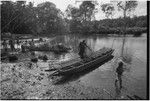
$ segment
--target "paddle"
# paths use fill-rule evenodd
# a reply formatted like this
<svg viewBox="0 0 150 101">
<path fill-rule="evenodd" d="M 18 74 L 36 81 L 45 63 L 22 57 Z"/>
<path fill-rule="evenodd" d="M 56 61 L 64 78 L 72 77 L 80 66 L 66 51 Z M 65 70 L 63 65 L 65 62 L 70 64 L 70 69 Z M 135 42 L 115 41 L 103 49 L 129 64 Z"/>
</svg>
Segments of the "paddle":
<svg viewBox="0 0 150 101">
<path fill-rule="evenodd" d="M 88 45 L 87 47 L 92 53 L 93 51 Z"/>
<path fill-rule="evenodd" d="M 94 52 L 90 47 L 86 45 L 86 46 L 91 52 L 90 57 Z"/>
</svg>

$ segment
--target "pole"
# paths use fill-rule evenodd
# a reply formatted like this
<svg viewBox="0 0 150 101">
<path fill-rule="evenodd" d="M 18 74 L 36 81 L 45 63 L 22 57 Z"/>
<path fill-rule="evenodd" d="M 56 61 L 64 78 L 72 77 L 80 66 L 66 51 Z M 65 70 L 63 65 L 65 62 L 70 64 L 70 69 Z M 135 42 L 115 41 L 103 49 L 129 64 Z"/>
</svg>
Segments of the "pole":
<svg viewBox="0 0 150 101">
<path fill-rule="evenodd" d="M 113 42 L 111 48 L 113 48 L 114 40 L 116 39 L 113 39 Z"/>
<path fill-rule="evenodd" d="M 124 48 L 125 44 L 126 31 L 126 10 L 125 8 L 123 13 L 124 15 L 124 21 L 123 34 L 123 40 L 121 53 L 121 57 L 123 57 Z"/>
</svg>

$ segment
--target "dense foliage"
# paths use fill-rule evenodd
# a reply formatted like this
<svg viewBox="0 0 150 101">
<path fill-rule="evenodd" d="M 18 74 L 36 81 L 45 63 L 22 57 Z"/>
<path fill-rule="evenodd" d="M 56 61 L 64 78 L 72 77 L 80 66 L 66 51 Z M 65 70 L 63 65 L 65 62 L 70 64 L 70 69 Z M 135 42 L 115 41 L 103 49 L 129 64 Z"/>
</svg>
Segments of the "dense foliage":
<svg viewBox="0 0 150 101">
<path fill-rule="evenodd" d="M 85 28 L 85 26 L 83 27 L 80 23 L 81 32 L 83 32 L 82 30 L 84 29 L 85 34 L 91 33 L 102 34 L 121 34 L 119 33 L 123 30 L 122 29 L 124 26 L 123 21 L 125 20 L 122 18 L 119 18 L 115 19 L 105 19 L 98 21 L 87 22 L 87 26 Z M 128 17 L 126 20 L 126 25 L 127 29 L 126 27 L 127 34 L 134 34 L 138 32 L 140 33 L 144 33 L 148 30 L 146 29 L 147 27 L 147 16 L 142 16 L 138 17 L 130 18 Z M 71 30 L 74 31 L 80 31 L 78 30 Z M 79 26 L 80 25 L 76 26 L 79 27 Z M 74 27 L 76 27 L 75 25 Z"/>
<path fill-rule="evenodd" d="M 23 34 L 34 34 L 41 33 L 39 34 L 48 33 L 63 33 L 65 30 L 65 21 L 63 18 L 63 13 L 60 11 L 61 10 L 56 8 L 56 5 L 50 2 L 45 2 L 38 5 L 37 6 L 36 8 L 33 4 L 34 3 L 29 2 L 28 4 L 24 1 L 19 1 L 15 2 L 9 1 L 2 1 L 1 4 L 1 29 L 2 34 L 4 32 L 16 33 Z"/>
<path fill-rule="evenodd" d="M 101 20 L 99 21 L 95 20 L 95 12 L 96 14 L 98 10 L 97 7 L 97 2 L 93 1 L 86 1 L 82 2 L 79 8 L 69 5 L 68 6 L 65 13 L 61 12 L 61 10 L 57 8 L 56 9 L 56 5 L 50 2 L 44 2 L 36 6 L 32 3 L 31 2 L 27 3 L 24 1 L 18 1 L 14 2 L 10 1 L 1 1 L 1 32 L 3 33 L 8 32 L 18 34 L 50 34 L 48 35 L 55 34 L 75 33 L 88 34 L 94 33 L 99 34 L 111 34 L 115 33 L 120 34 L 121 31 L 124 26 L 124 18 L 121 18 L 113 19 L 114 8 L 111 4 L 107 4 L 101 5 L 102 12 L 103 11 L 106 15 L 107 19 Z M 146 32 L 147 22 L 147 16 L 143 16 L 130 18 L 128 15 L 125 20 L 126 24 L 127 32 L 129 34 L 141 33 Z M 125 11 L 131 11 L 131 7 L 133 9 L 136 4 L 135 5 L 131 4 L 133 5 L 126 5 L 130 7 Z M 120 2 L 120 6 L 117 7 L 122 7 Z"/>
</svg>

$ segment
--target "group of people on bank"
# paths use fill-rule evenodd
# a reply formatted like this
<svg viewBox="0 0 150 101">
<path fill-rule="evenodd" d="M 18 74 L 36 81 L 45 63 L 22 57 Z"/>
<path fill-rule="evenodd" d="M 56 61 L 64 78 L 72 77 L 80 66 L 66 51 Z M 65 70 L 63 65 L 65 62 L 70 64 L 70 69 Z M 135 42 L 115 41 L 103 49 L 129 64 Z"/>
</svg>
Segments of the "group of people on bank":
<svg viewBox="0 0 150 101">
<path fill-rule="evenodd" d="M 5 39 L 2 43 L 3 49 L 6 51 L 8 51 L 8 46 L 10 46 L 11 51 L 14 51 L 15 49 L 15 44 L 18 44 L 16 45 L 20 44 L 19 41 L 20 40 L 9 40 L 7 44 L 7 41 Z"/>
<path fill-rule="evenodd" d="M 7 40 L 4 39 L 2 43 L 3 48 L 5 52 L 8 52 L 9 47 L 11 51 L 16 51 L 17 48 L 20 48 L 21 45 L 21 51 L 24 52 L 25 52 L 26 45 L 27 47 L 29 43 L 29 46 L 34 46 L 35 44 L 33 38 L 32 41 L 28 41 L 30 42 L 26 41 L 25 42 L 18 40 L 20 39 L 12 40 L 12 39 L 7 41 Z M 15 47 L 16 44 L 17 47 Z"/>
</svg>

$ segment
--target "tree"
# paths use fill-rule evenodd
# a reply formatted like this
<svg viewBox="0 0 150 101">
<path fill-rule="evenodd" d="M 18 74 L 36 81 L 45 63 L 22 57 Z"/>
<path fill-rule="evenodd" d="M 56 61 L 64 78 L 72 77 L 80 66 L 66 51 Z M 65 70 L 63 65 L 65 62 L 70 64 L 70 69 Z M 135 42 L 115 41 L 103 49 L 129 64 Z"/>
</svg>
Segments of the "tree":
<svg viewBox="0 0 150 101">
<path fill-rule="evenodd" d="M 11 1 L 1 1 L 2 5 L 1 3 L 1 25 L 2 31 L 0 32 L 11 32 L 11 31 L 10 27 L 11 29 L 10 23 L 13 23 L 11 22 L 17 18 L 14 18 L 13 15 L 15 13 L 14 8 L 14 3 Z"/>
<path fill-rule="evenodd" d="M 86 31 L 90 31 L 90 30 L 92 27 L 90 23 L 91 23 L 91 21 L 95 19 L 95 14 L 97 11 L 96 7 L 95 7 L 97 4 L 97 2 L 91 1 L 83 1 L 79 7 L 80 8 L 77 8 L 71 5 L 68 5 L 67 9 L 66 10 L 66 16 L 69 20 L 70 18 L 70 22 L 69 26 L 70 24 L 70 29 L 73 33 L 78 32 L 76 33 L 82 32 L 87 30 L 84 30 L 88 28 L 89 30 Z"/>
<path fill-rule="evenodd" d="M 123 56 L 124 47 L 125 43 L 125 39 L 126 29 L 126 24 L 127 12 L 128 14 L 132 12 L 131 11 L 135 10 L 135 8 L 136 8 L 138 4 L 137 1 L 126 1 L 122 2 L 124 1 L 120 1 L 118 2 L 117 3 L 118 9 L 119 11 L 123 11 L 124 23 L 124 29 L 123 27 L 124 37 L 122 47 L 121 56 Z"/>
<path fill-rule="evenodd" d="M 47 33 L 59 33 L 59 32 L 61 29 L 63 25 L 62 26 L 63 20 L 63 16 L 62 12 L 58 9 L 57 10 L 56 5 L 50 2 L 45 2 L 43 3 L 42 3 L 38 5 L 37 6 L 37 12 L 38 24 L 41 29 L 40 32 Z"/>
<path fill-rule="evenodd" d="M 80 6 L 80 10 L 81 16 L 83 21 L 90 21 L 94 18 L 96 17 L 94 17 L 95 13 L 94 11 L 96 11 L 95 7 L 96 3 L 97 2 L 87 1 L 83 1 L 81 5 Z"/>
<path fill-rule="evenodd" d="M 106 18 L 112 17 L 110 18 L 112 18 L 114 11 L 115 10 L 113 5 L 109 3 L 108 3 L 101 5 L 102 10 L 105 14 Z"/>
<path fill-rule="evenodd" d="M 2 6 L 1 10 L 2 16 L 1 20 L 2 22 L 2 32 L 21 33 L 19 34 L 24 33 L 31 33 L 30 28 L 31 27 L 27 25 L 28 20 L 30 19 L 31 19 L 31 15 L 33 14 L 33 11 L 30 10 L 33 8 L 30 3 L 30 8 L 28 8 L 28 4 L 27 6 L 25 1 L 19 1 L 15 2 L 9 1 L 2 1 L 1 8 Z M 30 23 L 34 23 L 31 20 L 30 21 Z"/>
<path fill-rule="evenodd" d="M 123 17 L 126 18 L 127 16 L 127 12 L 128 14 L 132 12 L 131 11 L 135 10 L 136 6 L 137 8 L 138 2 L 136 1 L 121 1 L 117 2 L 118 9 L 119 11 L 123 11 Z"/>
<path fill-rule="evenodd" d="M 19 16 L 16 20 L 13 25 L 13 31 L 15 31 L 17 33 L 26 33 L 31 34 L 36 33 L 36 17 L 35 8 L 33 4 L 34 3 L 29 2 L 27 5 L 26 2 L 22 1 L 17 1 L 16 5 L 15 6 L 16 14 L 19 14 Z"/>
<path fill-rule="evenodd" d="M 69 21 L 68 20 L 69 26 L 69 30 L 73 33 L 78 33 L 82 25 L 82 23 L 80 22 L 82 22 L 80 9 L 75 7 L 71 5 L 68 5 L 67 9 L 66 10 L 66 16 Z"/>
<path fill-rule="evenodd" d="M 64 15 L 61 11 L 61 10 L 56 8 L 56 5 L 50 2 L 45 2 L 40 4 L 35 7 L 32 2 L 29 2 L 27 5 L 25 1 L 18 1 L 14 2 L 10 1 L 2 1 L 1 6 L 1 14 L 2 14 L 1 18 L 2 26 L 2 31 L 0 32 L 7 32 L 23 34 L 27 33 L 29 34 L 46 33 L 61 33 L 65 31 L 66 31 L 66 23 L 64 19 Z"/>
</svg>

